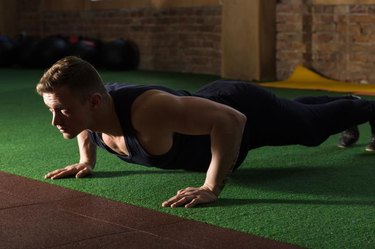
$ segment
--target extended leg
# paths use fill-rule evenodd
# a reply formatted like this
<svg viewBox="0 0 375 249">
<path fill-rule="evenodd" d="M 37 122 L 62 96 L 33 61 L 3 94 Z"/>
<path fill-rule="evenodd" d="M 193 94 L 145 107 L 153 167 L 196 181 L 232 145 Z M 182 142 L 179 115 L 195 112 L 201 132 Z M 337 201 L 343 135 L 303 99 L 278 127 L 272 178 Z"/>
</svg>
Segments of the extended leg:
<svg viewBox="0 0 375 249">
<path fill-rule="evenodd" d="M 321 104 L 330 102 L 335 101 L 341 99 L 360 99 L 360 97 L 358 96 L 352 95 L 349 95 L 345 96 L 328 96 L 306 97 L 299 97 L 295 99 L 294 100 L 301 103 L 308 104 Z M 338 147 L 343 148 L 347 148 L 353 145 L 358 141 L 359 137 L 359 131 L 358 126 L 353 126 L 341 132 L 338 143 Z M 374 140 L 372 149 L 368 146 L 370 148 L 366 148 L 366 150 L 371 150 L 375 151 L 375 138 Z"/>
<path fill-rule="evenodd" d="M 313 110 L 315 109 L 320 121 L 319 125 L 320 129 L 324 130 L 328 134 L 333 134 L 341 131 L 339 129 L 346 130 L 341 134 L 341 138 L 345 139 L 345 133 L 350 132 L 355 137 L 346 137 L 347 141 L 349 141 L 349 144 L 353 144 L 358 138 L 358 131 L 356 125 L 367 122 L 369 122 L 373 130 L 374 126 L 375 115 L 374 113 L 375 109 L 374 102 L 360 99 L 356 98 L 357 99 L 343 99 L 335 101 L 330 102 L 324 105 L 310 105 Z M 348 127 L 351 123 L 353 125 Z M 350 138 L 352 139 L 350 142 Z"/>
</svg>

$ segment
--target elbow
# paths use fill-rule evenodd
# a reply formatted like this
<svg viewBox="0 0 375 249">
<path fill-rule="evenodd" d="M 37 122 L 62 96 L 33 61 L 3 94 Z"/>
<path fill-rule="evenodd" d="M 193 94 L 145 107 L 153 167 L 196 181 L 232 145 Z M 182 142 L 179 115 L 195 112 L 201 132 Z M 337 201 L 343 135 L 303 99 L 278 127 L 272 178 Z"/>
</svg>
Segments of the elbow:
<svg viewBox="0 0 375 249">
<path fill-rule="evenodd" d="M 239 126 L 241 129 L 243 131 L 247 122 L 247 118 L 246 115 L 245 115 L 242 113 L 241 112 L 238 118 Z"/>
<path fill-rule="evenodd" d="M 247 121 L 247 116 L 242 113 L 240 113 L 239 117 L 239 121 L 242 127 L 243 126 L 244 127 L 246 125 Z"/>
<path fill-rule="evenodd" d="M 218 116 L 216 120 L 211 128 L 211 132 L 218 131 L 220 131 L 221 134 L 226 133 L 233 135 L 241 135 L 243 132 L 245 128 L 247 121 L 247 116 L 242 113 L 234 109 L 229 109 L 224 112 L 225 113 L 221 112 Z"/>
<path fill-rule="evenodd" d="M 241 131 L 243 131 L 244 128 L 247 122 L 247 116 L 242 113 L 238 111 L 235 111 L 232 116 L 232 120 L 233 126 L 237 129 Z"/>
</svg>

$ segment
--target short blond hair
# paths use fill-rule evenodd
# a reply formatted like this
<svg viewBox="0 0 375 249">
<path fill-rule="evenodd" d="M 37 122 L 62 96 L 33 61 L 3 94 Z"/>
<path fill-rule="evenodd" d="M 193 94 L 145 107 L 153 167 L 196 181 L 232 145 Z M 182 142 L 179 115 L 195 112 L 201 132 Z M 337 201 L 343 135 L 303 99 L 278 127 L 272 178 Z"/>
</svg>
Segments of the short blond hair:
<svg viewBox="0 0 375 249">
<path fill-rule="evenodd" d="M 84 60 L 74 56 L 68 56 L 58 61 L 47 70 L 41 78 L 39 82 L 36 87 L 37 93 L 42 96 L 45 93 L 54 93 L 57 89 L 61 87 L 66 86 L 74 93 L 83 97 L 84 98 L 90 94 L 94 92 L 104 93 L 106 90 L 103 84 L 103 82 L 97 70 L 88 62 Z"/>
</svg>

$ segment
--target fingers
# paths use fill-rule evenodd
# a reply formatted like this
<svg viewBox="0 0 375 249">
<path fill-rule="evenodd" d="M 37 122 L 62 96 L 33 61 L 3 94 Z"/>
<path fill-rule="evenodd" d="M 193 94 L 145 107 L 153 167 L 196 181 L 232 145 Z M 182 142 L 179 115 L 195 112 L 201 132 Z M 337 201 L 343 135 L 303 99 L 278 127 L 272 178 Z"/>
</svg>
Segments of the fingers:
<svg viewBox="0 0 375 249">
<path fill-rule="evenodd" d="M 173 208 L 185 205 L 185 207 L 191 207 L 195 206 L 194 203 L 197 203 L 197 199 L 199 199 L 195 196 L 189 196 L 177 195 L 162 203 L 162 206 L 165 207 L 169 207 Z"/>
<path fill-rule="evenodd" d="M 73 167 L 67 167 L 65 168 L 56 170 L 49 173 L 44 177 L 47 179 L 57 179 L 65 177 L 76 174 L 78 170 Z"/>
<path fill-rule="evenodd" d="M 81 178 L 91 174 L 92 172 L 92 170 L 90 168 L 86 167 L 85 168 L 79 171 L 75 176 L 77 178 Z"/>
<path fill-rule="evenodd" d="M 196 192 L 196 188 L 192 188 L 190 187 L 188 188 L 187 188 L 179 190 L 175 196 L 164 202 L 162 204 L 163 207 L 176 207 L 184 205 L 189 202 L 193 200 L 197 196 L 193 193 Z"/>
<path fill-rule="evenodd" d="M 190 187 L 182 189 L 178 191 L 177 190 L 177 194 L 184 194 L 188 192 L 195 191 L 196 191 L 196 188 Z"/>
<path fill-rule="evenodd" d="M 44 177 L 46 179 L 48 179 L 52 178 L 52 177 L 55 173 L 55 171 L 47 173 Z"/>
<path fill-rule="evenodd" d="M 190 208 L 202 203 L 210 203 L 216 201 L 217 197 L 215 194 L 208 190 L 207 190 L 200 188 L 194 188 L 191 187 L 177 191 L 177 194 L 168 200 L 162 203 L 163 208 L 164 207 L 169 207 L 173 208 L 176 207 L 183 206 L 186 208 Z"/>
<path fill-rule="evenodd" d="M 186 204 L 185 207 L 186 208 L 191 208 L 197 205 L 198 203 L 199 205 L 198 198 L 194 198 L 191 202 Z"/>
<path fill-rule="evenodd" d="M 162 207 L 170 207 L 173 202 L 173 199 L 176 197 L 174 197 L 170 199 L 166 201 L 165 200 L 162 204 Z"/>
<path fill-rule="evenodd" d="M 75 176 L 76 178 L 80 178 L 90 174 L 92 173 L 92 170 L 90 166 L 85 165 L 81 164 L 77 164 L 77 165 L 68 166 L 64 168 L 60 169 L 50 172 L 47 174 L 45 176 L 46 179 L 58 179 L 70 176 Z"/>
</svg>

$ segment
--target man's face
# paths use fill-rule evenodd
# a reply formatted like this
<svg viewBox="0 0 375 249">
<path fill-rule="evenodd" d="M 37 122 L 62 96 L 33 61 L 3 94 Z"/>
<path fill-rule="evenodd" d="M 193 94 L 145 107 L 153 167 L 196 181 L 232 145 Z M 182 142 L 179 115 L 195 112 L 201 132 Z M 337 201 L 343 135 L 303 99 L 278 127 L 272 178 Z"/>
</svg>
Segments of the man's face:
<svg viewBox="0 0 375 249">
<path fill-rule="evenodd" d="M 89 115 L 90 110 L 88 101 L 83 102 L 80 98 L 73 94 L 71 92 L 67 87 L 61 87 L 53 93 L 44 93 L 43 98 L 44 102 L 52 114 L 52 125 L 56 127 L 63 135 L 64 139 L 70 139 L 75 137 L 84 130 L 88 129 Z"/>
</svg>

